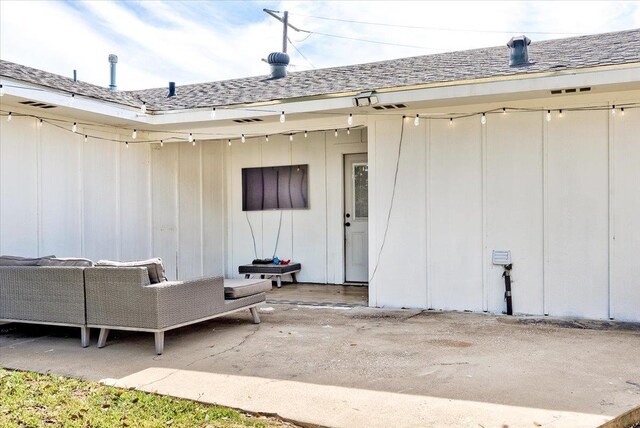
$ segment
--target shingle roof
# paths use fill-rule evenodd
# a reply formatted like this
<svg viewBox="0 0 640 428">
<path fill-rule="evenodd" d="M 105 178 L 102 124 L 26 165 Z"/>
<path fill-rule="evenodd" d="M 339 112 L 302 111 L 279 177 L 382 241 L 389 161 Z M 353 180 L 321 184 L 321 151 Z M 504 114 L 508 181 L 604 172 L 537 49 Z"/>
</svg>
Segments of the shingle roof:
<svg viewBox="0 0 640 428">
<path fill-rule="evenodd" d="M 39 70 L 5 61 L 0 61 L 0 75 L 86 96 L 137 107 L 144 101 L 149 110 L 171 110 L 223 106 L 308 97 L 348 92 L 360 92 L 386 88 L 479 79 L 490 77 L 518 75 L 640 62 L 640 29 L 626 31 L 534 42 L 529 47 L 529 64 L 525 66 L 509 67 L 509 48 L 501 46 L 398 59 L 364 64 L 296 72 L 292 72 L 282 79 L 272 79 L 262 76 L 179 86 L 175 97 L 167 97 L 167 88 L 112 92 L 106 88 L 81 82 Z"/>
</svg>

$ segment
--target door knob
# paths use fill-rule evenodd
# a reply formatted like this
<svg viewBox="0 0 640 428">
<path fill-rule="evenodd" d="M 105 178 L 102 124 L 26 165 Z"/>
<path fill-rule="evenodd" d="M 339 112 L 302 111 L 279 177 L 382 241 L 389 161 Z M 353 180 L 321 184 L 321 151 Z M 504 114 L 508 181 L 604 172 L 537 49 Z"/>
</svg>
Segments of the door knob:
<svg viewBox="0 0 640 428">
<path fill-rule="evenodd" d="M 350 227 L 351 223 L 350 225 L 350 222 L 346 222 L 345 225 L 346 227 Z"/>
</svg>

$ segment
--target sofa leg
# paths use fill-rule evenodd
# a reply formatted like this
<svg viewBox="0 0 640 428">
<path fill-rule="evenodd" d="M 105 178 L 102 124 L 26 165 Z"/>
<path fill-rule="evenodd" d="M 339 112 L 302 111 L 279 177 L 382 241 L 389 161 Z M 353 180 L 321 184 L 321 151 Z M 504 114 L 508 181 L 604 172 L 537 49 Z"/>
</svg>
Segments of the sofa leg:
<svg viewBox="0 0 640 428">
<path fill-rule="evenodd" d="M 81 346 L 85 348 L 89 346 L 90 336 L 90 328 L 85 326 L 81 328 Z"/>
<path fill-rule="evenodd" d="M 107 338 L 109 333 L 109 329 L 105 328 L 101 328 L 100 332 L 97 346 L 99 347 L 97 348 L 103 348 L 106 344 Z"/>
<path fill-rule="evenodd" d="M 164 332 L 156 332 L 154 333 L 155 337 L 155 346 L 156 354 L 160 356 L 163 352 L 164 346 Z"/>
<path fill-rule="evenodd" d="M 260 320 L 258 312 L 256 307 L 252 307 L 251 309 L 250 307 L 250 312 L 253 318 L 253 323 L 256 324 L 260 324 Z"/>
</svg>

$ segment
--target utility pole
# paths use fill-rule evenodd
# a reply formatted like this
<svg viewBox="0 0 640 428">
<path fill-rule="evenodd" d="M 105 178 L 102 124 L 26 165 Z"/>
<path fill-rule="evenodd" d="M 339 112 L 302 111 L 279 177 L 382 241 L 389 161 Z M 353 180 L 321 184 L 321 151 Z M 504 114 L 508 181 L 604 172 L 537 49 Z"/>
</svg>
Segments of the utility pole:
<svg viewBox="0 0 640 428">
<path fill-rule="evenodd" d="M 278 15 L 279 11 L 272 10 L 268 9 L 263 9 L 264 12 L 273 17 L 279 21 L 283 23 L 283 44 L 282 52 L 286 53 L 288 44 L 288 29 L 289 27 L 298 32 L 310 33 L 309 31 L 303 30 L 296 27 L 292 25 L 288 22 L 288 11 L 283 11 L 283 18 Z"/>
</svg>

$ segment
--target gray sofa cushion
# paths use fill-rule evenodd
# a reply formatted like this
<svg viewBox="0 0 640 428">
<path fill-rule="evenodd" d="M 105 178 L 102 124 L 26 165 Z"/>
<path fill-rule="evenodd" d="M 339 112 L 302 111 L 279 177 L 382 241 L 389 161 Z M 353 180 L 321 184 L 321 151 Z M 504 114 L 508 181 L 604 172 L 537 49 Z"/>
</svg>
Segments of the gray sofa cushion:
<svg viewBox="0 0 640 428">
<path fill-rule="evenodd" d="M 43 258 L 38 261 L 38 266 L 50 266 L 85 267 L 92 267 L 93 263 L 91 260 L 83 258 Z"/>
<path fill-rule="evenodd" d="M 257 279 L 224 279 L 224 290 L 226 299 L 235 299 L 265 292 L 271 290 L 272 288 L 271 280 Z"/>
<path fill-rule="evenodd" d="M 16 256 L 12 256 L 2 255 L 0 258 L 0 266 L 38 266 L 39 261 L 43 259 L 56 257 L 54 255 L 46 256 L 39 258 L 28 258 Z"/>
<path fill-rule="evenodd" d="M 97 267 L 144 267 L 148 270 L 150 284 L 156 284 L 167 280 L 163 264 L 160 258 L 147 259 L 149 260 L 123 262 L 106 260 L 100 260 L 94 264 Z"/>
</svg>

